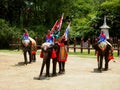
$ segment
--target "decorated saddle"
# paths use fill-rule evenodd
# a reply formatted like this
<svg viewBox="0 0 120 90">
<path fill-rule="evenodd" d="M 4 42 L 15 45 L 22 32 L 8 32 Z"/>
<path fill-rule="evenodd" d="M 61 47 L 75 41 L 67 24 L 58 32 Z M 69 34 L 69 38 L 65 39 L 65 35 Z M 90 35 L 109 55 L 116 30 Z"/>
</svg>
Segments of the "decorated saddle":
<svg viewBox="0 0 120 90">
<path fill-rule="evenodd" d="M 102 42 L 99 43 L 98 46 L 103 52 L 106 48 L 107 44 L 107 43 L 102 41 Z"/>
<path fill-rule="evenodd" d="M 41 48 L 44 48 L 45 46 L 50 47 L 51 43 L 47 42 L 46 42 L 42 44 Z"/>
<path fill-rule="evenodd" d="M 36 42 L 33 38 L 29 37 L 29 39 L 31 42 L 32 43 L 31 48 L 32 51 L 31 52 L 32 54 L 36 54 L 37 49 Z"/>
<path fill-rule="evenodd" d="M 52 44 L 48 42 L 44 42 L 46 43 L 43 43 L 41 47 L 43 50 L 47 50 L 47 48 L 50 48 Z M 51 56 L 52 60 L 54 58 L 56 58 L 56 51 L 53 49 L 51 53 L 52 53 Z M 43 56 L 43 51 L 41 50 L 40 54 L 40 58 L 43 58 L 44 54 Z"/>
<path fill-rule="evenodd" d="M 67 60 L 67 56 L 68 56 L 66 48 L 64 44 L 62 43 L 59 44 L 60 48 L 58 57 L 58 61 L 61 62 L 66 62 Z"/>
<path fill-rule="evenodd" d="M 23 45 L 26 47 L 29 45 L 30 41 L 31 40 L 22 40 Z"/>
</svg>

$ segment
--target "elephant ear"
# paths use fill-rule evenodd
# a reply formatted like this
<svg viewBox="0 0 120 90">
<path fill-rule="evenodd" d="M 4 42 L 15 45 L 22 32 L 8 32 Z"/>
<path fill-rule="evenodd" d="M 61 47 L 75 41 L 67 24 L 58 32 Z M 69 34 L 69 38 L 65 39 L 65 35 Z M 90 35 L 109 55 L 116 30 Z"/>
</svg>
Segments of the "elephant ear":
<svg viewBox="0 0 120 90">
<path fill-rule="evenodd" d="M 98 44 L 93 44 L 92 47 L 96 50 L 98 51 L 99 49 Z"/>
</svg>

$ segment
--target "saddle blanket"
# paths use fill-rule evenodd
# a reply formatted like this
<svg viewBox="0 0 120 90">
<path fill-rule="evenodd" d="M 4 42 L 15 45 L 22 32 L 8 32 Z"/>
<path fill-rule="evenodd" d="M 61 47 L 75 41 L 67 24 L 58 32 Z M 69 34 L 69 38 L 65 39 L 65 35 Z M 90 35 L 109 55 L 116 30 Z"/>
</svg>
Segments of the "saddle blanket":
<svg viewBox="0 0 120 90">
<path fill-rule="evenodd" d="M 68 55 L 67 50 L 64 44 L 60 44 L 60 49 L 58 57 L 58 61 L 61 62 L 66 62 L 67 61 L 67 57 Z"/>
<path fill-rule="evenodd" d="M 33 51 L 30 53 L 35 54 L 36 54 L 37 49 L 36 42 L 33 38 L 29 37 L 29 39 L 32 43 L 31 50 Z"/>
<path fill-rule="evenodd" d="M 103 51 L 105 50 L 107 43 L 105 42 L 100 42 L 100 44 L 98 44 L 99 48 Z"/>
</svg>

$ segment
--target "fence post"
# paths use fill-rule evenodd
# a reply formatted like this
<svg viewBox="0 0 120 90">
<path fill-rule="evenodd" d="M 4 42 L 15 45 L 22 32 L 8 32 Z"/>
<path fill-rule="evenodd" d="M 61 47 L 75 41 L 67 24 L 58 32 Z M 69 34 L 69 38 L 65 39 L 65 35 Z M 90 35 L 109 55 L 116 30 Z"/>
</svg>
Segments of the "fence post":
<svg viewBox="0 0 120 90">
<path fill-rule="evenodd" d="M 68 37 L 67 44 L 67 52 L 69 52 L 69 39 Z"/>
<path fill-rule="evenodd" d="M 74 36 L 74 52 L 76 52 L 76 38 Z"/>
<path fill-rule="evenodd" d="M 118 39 L 118 57 L 120 53 L 120 39 Z"/>
<path fill-rule="evenodd" d="M 20 37 L 18 35 L 18 52 L 20 49 Z"/>
<path fill-rule="evenodd" d="M 97 44 L 98 39 L 96 37 L 95 40 L 95 44 Z M 95 49 L 95 56 L 97 52 Z"/>
<path fill-rule="evenodd" d="M 83 44 L 84 42 L 82 37 L 81 41 L 80 46 L 81 44 L 81 53 L 83 53 Z"/>
<path fill-rule="evenodd" d="M 87 42 L 88 44 L 88 54 L 90 54 L 90 38 L 89 37 Z"/>
<path fill-rule="evenodd" d="M 39 38 L 35 37 L 36 45 L 36 51 L 38 48 L 38 39 Z"/>
<path fill-rule="evenodd" d="M 13 35 L 12 38 L 12 49 L 15 47 L 13 46 L 15 37 Z"/>
</svg>

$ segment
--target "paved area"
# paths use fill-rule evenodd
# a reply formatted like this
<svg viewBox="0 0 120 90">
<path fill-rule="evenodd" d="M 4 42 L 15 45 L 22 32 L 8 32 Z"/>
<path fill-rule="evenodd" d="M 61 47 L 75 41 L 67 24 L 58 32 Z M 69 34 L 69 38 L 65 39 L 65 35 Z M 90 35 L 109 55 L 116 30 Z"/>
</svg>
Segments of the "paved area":
<svg viewBox="0 0 120 90">
<path fill-rule="evenodd" d="M 41 66 L 42 61 L 41 57 L 40 59 L 38 54 L 37 57 L 37 61 L 34 63 L 26 65 L 23 65 L 23 57 L 22 53 L 18 54 L 12 54 L 4 53 L 0 52 L 0 90 L 120 90 L 120 58 L 115 58 L 115 61 L 117 62 L 110 61 L 109 65 L 109 69 L 108 71 L 104 71 L 101 73 L 95 72 L 94 69 L 97 68 L 97 62 L 95 57 L 90 57 L 88 56 L 84 57 L 69 55 L 68 60 L 66 63 L 66 73 L 61 75 L 55 76 L 57 77 L 44 78 L 44 75 L 43 78 L 42 80 L 38 80 L 34 79 L 37 78 L 39 74 Z M 57 66 L 57 73 L 58 71 L 58 64 Z M 45 73 L 45 69 L 43 74 L 43 76 Z M 51 61 L 51 65 L 52 67 L 52 63 Z M 52 70 L 49 71 L 52 72 Z"/>
</svg>

